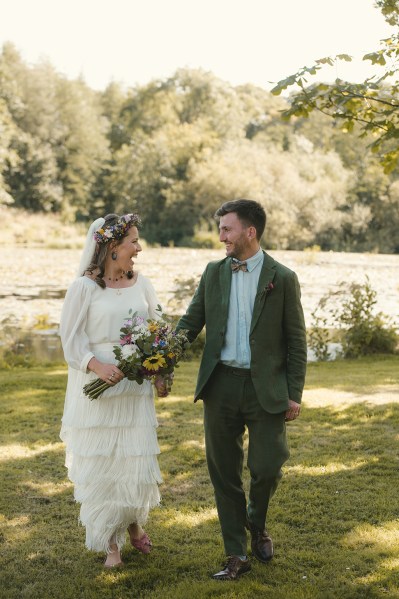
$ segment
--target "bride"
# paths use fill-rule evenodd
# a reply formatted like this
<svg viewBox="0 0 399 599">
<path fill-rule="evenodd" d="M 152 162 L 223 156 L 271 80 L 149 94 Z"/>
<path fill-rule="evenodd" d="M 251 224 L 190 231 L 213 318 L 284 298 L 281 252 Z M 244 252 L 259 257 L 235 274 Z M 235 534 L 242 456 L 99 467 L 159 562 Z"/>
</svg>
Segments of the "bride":
<svg viewBox="0 0 399 599">
<path fill-rule="evenodd" d="M 86 548 L 106 552 L 105 568 L 122 566 L 121 552 L 127 528 L 131 544 L 142 553 L 150 553 L 151 541 L 143 529 L 151 508 L 159 504 L 160 498 L 158 484 L 162 481 L 157 459 L 159 449 L 156 433 L 157 424 L 151 383 L 145 380 L 141 386 L 127 379 L 117 367 L 112 349 L 119 341 L 121 327 L 130 310 L 145 318 L 157 318 L 156 309 L 159 303 L 150 280 L 133 270 L 133 260 L 141 250 L 138 231 L 141 222 L 137 214 L 116 215 L 111 214 L 97 220 L 90 226 L 77 277 L 67 291 L 61 315 L 60 332 L 65 358 L 68 364 L 68 379 L 60 437 L 66 445 L 66 463 L 69 478 L 74 484 L 74 497 L 81 504 L 80 520 L 86 529 Z M 83 385 L 99 377 L 111 385 L 98 400 L 91 400 L 83 394 Z M 167 396 L 167 387 L 162 378 L 158 377 L 155 384 L 159 396 Z"/>
</svg>

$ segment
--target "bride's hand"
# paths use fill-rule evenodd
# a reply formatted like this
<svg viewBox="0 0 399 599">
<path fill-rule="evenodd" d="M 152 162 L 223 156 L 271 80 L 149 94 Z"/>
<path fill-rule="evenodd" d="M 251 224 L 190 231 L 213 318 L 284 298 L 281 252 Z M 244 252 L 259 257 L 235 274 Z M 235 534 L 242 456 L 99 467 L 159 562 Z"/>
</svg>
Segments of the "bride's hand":
<svg viewBox="0 0 399 599">
<path fill-rule="evenodd" d="M 88 369 L 93 371 L 98 377 L 104 381 L 109 385 L 113 386 L 119 382 L 124 378 L 124 374 L 116 365 L 107 363 L 103 363 L 93 357 L 88 364 Z"/>
</svg>

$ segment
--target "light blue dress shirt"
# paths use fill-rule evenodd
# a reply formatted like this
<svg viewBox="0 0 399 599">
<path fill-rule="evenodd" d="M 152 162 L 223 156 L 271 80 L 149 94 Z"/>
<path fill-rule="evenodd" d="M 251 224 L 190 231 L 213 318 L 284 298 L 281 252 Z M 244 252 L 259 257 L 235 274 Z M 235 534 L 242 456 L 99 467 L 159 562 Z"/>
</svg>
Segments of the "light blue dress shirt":
<svg viewBox="0 0 399 599">
<path fill-rule="evenodd" d="M 247 266 L 247 272 L 240 270 L 232 274 L 229 308 L 225 338 L 225 342 L 221 352 L 221 362 L 227 365 L 242 368 L 250 368 L 251 354 L 249 340 L 249 335 L 255 298 L 264 257 L 261 248 L 255 255 L 246 260 Z"/>
</svg>

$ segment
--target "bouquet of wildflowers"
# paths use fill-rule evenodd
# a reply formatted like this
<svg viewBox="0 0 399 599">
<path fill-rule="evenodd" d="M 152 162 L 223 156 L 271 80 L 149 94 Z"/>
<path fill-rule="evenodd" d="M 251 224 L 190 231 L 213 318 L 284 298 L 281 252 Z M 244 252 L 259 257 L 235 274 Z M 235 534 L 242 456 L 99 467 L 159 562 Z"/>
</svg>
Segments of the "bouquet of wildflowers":
<svg viewBox="0 0 399 599">
<path fill-rule="evenodd" d="M 142 384 L 144 380 L 154 380 L 157 375 L 162 375 L 171 386 L 173 372 L 189 345 L 185 330 L 174 331 L 167 317 L 163 313 L 159 305 L 156 310 L 160 313 L 160 320 L 146 320 L 134 313 L 126 319 L 121 329 L 119 345 L 115 346 L 113 351 L 117 359 L 117 366 L 129 380 Z M 111 386 L 105 381 L 99 378 L 83 387 L 84 394 L 92 399 L 98 399 L 104 391 Z"/>
</svg>

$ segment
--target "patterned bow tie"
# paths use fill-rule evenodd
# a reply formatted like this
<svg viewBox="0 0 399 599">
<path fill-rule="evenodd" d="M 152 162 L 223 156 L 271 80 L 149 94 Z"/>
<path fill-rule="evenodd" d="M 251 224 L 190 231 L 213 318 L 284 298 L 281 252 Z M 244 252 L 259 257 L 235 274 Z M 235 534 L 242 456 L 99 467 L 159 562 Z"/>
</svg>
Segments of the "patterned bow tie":
<svg viewBox="0 0 399 599">
<path fill-rule="evenodd" d="M 233 273 L 235 273 L 241 270 L 245 272 L 247 272 L 248 271 L 247 266 L 247 262 L 245 261 L 240 261 L 233 259 L 231 262 L 231 268 Z"/>
</svg>

